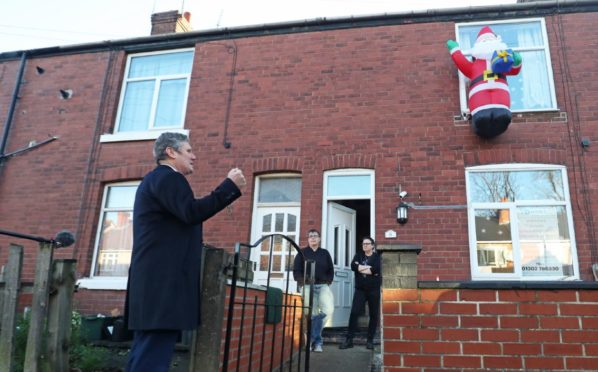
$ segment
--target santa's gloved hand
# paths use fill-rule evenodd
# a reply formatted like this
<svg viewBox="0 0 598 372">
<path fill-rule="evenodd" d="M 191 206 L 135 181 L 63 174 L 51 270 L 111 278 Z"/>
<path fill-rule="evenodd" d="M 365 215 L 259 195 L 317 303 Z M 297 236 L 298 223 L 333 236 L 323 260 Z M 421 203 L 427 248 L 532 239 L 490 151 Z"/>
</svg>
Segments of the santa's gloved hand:
<svg viewBox="0 0 598 372">
<path fill-rule="evenodd" d="M 517 52 L 513 52 L 513 66 L 517 67 L 518 66 L 522 63 L 522 59 L 521 54 Z"/>
<path fill-rule="evenodd" d="M 450 51 L 448 52 L 452 52 L 454 49 L 459 47 L 459 45 L 456 41 L 450 40 L 448 40 L 446 44 L 447 48 Z"/>
</svg>

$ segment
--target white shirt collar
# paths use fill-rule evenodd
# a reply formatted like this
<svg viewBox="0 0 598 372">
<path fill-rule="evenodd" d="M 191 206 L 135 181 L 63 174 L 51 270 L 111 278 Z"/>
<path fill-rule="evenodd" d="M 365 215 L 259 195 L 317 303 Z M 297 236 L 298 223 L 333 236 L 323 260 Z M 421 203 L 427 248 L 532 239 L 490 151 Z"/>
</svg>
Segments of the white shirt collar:
<svg viewBox="0 0 598 372">
<path fill-rule="evenodd" d="M 173 166 L 167 163 L 163 163 L 160 165 L 164 165 L 170 167 L 172 169 L 176 172 L 178 172 L 178 170 Z"/>
</svg>

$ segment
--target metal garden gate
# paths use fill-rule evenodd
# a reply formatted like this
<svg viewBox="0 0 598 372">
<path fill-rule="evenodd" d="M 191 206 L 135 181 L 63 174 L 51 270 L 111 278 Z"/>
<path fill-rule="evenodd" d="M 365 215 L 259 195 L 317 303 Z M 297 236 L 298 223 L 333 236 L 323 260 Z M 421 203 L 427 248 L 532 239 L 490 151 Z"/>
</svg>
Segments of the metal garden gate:
<svg viewBox="0 0 598 372">
<path fill-rule="evenodd" d="M 240 359 L 243 340 L 249 337 L 249 360 L 247 364 L 250 369 L 253 364 L 255 356 L 259 353 L 259 371 L 269 370 L 284 371 L 309 371 L 310 348 L 305 346 L 311 337 L 311 321 L 313 297 L 313 291 L 309 291 L 310 298 L 307 306 L 304 301 L 298 305 L 296 299 L 289 303 L 288 292 L 292 269 L 291 255 L 294 248 L 297 254 L 302 254 L 300 247 L 288 236 L 280 234 L 271 234 L 263 237 L 251 245 L 242 243 L 236 243 L 235 248 L 227 318 L 226 331 L 222 370 L 226 372 L 230 370 L 240 371 Z M 268 270 L 265 299 L 260 301 L 258 297 L 248 298 L 247 292 L 249 283 L 246 279 L 241 287 L 237 289 L 238 283 L 241 256 L 249 260 L 252 248 L 263 247 L 262 243 L 269 243 Z M 284 271 L 286 278 L 286 287 L 282 295 L 282 304 L 272 304 L 271 299 L 280 295 L 279 290 L 270 287 L 273 251 L 275 247 L 275 237 L 282 238 L 289 243 L 288 252 L 283 253 L 288 256 L 287 264 Z M 313 260 L 305 260 L 305 283 L 300 283 L 302 287 L 302 293 L 305 294 L 305 287 L 314 283 L 315 264 Z M 233 323 L 235 311 L 240 312 L 240 323 L 236 340 L 236 350 L 231 350 L 231 343 L 233 336 Z M 264 354 L 267 343 L 266 336 L 267 326 L 271 326 L 270 349 L 270 367 L 263 365 L 265 360 Z M 269 324 L 278 312 L 282 325 L 282 335 L 280 344 L 276 343 L 276 336 L 277 323 Z M 297 328 L 295 323 L 299 313 L 299 342 L 296 348 L 295 341 Z M 257 318 L 259 308 L 264 308 L 265 319 L 260 322 Z M 280 353 L 280 363 L 274 366 L 275 353 Z M 232 354 L 236 352 L 236 366 L 229 365 L 232 359 Z M 256 348 L 254 341 L 259 338 L 262 345 Z M 289 317 L 291 329 L 288 335 L 287 331 Z M 259 335 L 259 324 L 262 324 L 261 331 L 261 339 Z M 246 264 L 245 279 L 249 269 Z M 246 332 L 245 328 L 249 328 L 251 332 Z M 238 290 L 243 292 L 237 295 Z"/>
</svg>

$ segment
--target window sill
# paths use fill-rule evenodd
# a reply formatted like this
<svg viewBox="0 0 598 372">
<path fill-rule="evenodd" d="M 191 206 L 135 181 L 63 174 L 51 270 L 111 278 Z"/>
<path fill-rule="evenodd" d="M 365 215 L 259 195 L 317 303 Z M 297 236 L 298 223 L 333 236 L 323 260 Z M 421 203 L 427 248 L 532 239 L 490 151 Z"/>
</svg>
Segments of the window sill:
<svg viewBox="0 0 598 372">
<path fill-rule="evenodd" d="M 83 289 L 98 290 L 126 290 L 127 286 L 127 277 L 96 277 L 92 278 L 83 278 L 78 280 L 77 283 L 78 287 Z"/>
<path fill-rule="evenodd" d="M 112 134 L 104 134 L 100 136 L 100 143 L 120 142 L 133 141 L 156 140 L 162 133 L 169 132 L 174 132 L 189 135 L 189 130 L 185 129 L 178 129 L 169 128 L 161 130 L 142 131 L 128 132 L 119 132 Z"/>
</svg>

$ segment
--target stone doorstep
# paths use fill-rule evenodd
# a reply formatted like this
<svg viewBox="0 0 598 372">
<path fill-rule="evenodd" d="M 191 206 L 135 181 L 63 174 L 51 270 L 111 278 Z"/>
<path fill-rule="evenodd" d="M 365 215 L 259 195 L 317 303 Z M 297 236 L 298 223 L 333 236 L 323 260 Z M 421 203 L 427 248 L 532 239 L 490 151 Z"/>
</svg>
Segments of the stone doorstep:
<svg viewBox="0 0 598 372">
<path fill-rule="evenodd" d="M 341 327 L 337 328 L 324 328 L 322 335 L 325 344 L 341 344 L 345 340 L 347 331 L 347 327 Z M 354 345 L 366 345 L 367 339 L 367 329 L 365 328 L 359 327 L 353 339 Z M 378 332 L 373 341 L 374 345 L 380 345 L 380 338 Z"/>
</svg>

